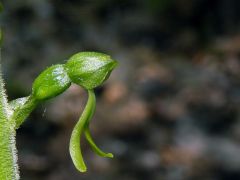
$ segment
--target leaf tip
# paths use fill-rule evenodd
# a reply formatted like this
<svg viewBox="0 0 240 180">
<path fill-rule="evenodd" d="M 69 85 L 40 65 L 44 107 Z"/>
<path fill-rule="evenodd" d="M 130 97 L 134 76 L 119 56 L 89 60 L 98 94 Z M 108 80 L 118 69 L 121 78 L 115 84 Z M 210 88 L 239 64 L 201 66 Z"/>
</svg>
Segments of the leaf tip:
<svg viewBox="0 0 240 180">
<path fill-rule="evenodd" d="M 87 171 L 87 167 L 82 167 L 78 169 L 81 173 L 85 173 Z"/>
<path fill-rule="evenodd" d="M 111 153 L 107 153 L 107 156 L 106 157 L 110 158 L 114 158 L 114 155 Z"/>
</svg>

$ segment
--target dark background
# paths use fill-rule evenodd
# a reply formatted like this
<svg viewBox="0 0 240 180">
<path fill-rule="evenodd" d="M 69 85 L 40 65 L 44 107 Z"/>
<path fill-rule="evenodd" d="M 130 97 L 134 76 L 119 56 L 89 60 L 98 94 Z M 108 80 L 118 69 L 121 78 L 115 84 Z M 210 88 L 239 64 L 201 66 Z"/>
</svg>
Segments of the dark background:
<svg viewBox="0 0 240 180">
<path fill-rule="evenodd" d="M 10 100 L 29 95 L 31 91 L 32 83 L 39 73 L 52 64 L 63 63 L 73 54 L 80 51 L 99 51 L 109 54 L 121 64 L 112 74 L 110 78 L 103 86 L 96 89 L 97 97 L 97 111 L 91 123 L 91 130 L 98 145 L 103 149 L 114 153 L 115 159 L 107 159 L 99 157 L 92 152 L 87 143 L 83 141 L 83 155 L 88 167 L 88 172 L 84 174 L 78 173 L 72 164 L 68 150 L 68 146 L 71 132 L 86 102 L 87 95 L 84 90 L 75 85 L 59 97 L 39 106 L 31 115 L 17 133 L 17 143 L 22 180 L 73 180 L 78 179 L 89 180 L 240 180 L 240 41 L 240 0 L 126 0 L 23 0 L 4 0 L 5 11 L 1 16 L 2 25 L 4 30 L 3 67 L 4 76 Z"/>
</svg>

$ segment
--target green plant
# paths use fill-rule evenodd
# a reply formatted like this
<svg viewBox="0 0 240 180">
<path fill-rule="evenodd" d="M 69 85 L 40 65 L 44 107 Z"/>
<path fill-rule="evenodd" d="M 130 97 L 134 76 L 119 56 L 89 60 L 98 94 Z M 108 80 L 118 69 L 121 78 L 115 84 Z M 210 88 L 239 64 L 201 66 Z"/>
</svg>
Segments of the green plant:
<svg viewBox="0 0 240 180">
<path fill-rule="evenodd" d="M 59 64 L 49 67 L 38 76 L 33 83 L 32 92 L 28 97 L 21 98 L 8 102 L 3 80 L 1 73 L 0 74 L 0 180 L 12 180 L 19 179 L 19 175 L 17 161 L 16 141 L 15 139 L 16 131 L 21 125 L 38 104 L 49 99 L 53 98 L 62 93 L 69 88 L 72 83 L 77 84 L 88 91 L 88 100 L 85 108 L 79 120 L 74 128 L 71 136 L 69 149 L 71 157 L 76 168 L 81 172 L 85 172 L 87 169 L 82 157 L 80 141 L 82 133 L 84 133 L 87 140 L 94 152 L 100 156 L 112 158 L 114 156 L 110 153 L 106 153 L 100 150 L 94 142 L 89 129 L 89 123 L 95 111 L 96 101 L 94 92 L 94 88 L 101 86 L 109 76 L 112 70 L 117 66 L 117 62 L 109 56 L 105 54 L 94 52 L 81 52 L 74 55 L 64 64 Z M 3 8 L 0 4 L 0 10 Z M 2 35 L 0 35 L 1 39 L 2 42 Z"/>
</svg>

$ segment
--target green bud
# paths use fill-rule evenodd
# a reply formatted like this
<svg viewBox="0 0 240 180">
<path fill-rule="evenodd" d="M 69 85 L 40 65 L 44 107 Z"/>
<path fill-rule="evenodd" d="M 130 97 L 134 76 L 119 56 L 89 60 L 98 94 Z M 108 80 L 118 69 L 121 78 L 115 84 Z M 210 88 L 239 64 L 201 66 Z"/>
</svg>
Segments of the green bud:
<svg viewBox="0 0 240 180">
<path fill-rule="evenodd" d="M 74 55 L 69 59 L 65 66 L 68 74 L 72 82 L 76 83 L 84 88 L 89 90 L 94 88 L 102 84 L 109 76 L 112 70 L 116 67 L 117 63 L 116 61 L 111 59 L 111 57 L 105 54 L 94 52 L 82 52 Z"/>
<path fill-rule="evenodd" d="M 38 100 L 45 100 L 56 96 L 60 94 L 66 90 L 71 84 L 71 80 L 69 78 L 63 65 L 59 64 L 60 65 L 54 65 L 48 68 L 39 75 L 35 80 L 33 84 L 32 93 L 33 97 Z"/>
</svg>

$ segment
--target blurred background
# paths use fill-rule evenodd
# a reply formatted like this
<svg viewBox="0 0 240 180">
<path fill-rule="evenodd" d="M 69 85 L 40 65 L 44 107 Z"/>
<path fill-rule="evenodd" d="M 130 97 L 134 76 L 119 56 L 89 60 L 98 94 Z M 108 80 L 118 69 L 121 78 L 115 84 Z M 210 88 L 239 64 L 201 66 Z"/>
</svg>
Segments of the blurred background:
<svg viewBox="0 0 240 180">
<path fill-rule="evenodd" d="M 88 167 L 88 172 L 84 174 L 77 172 L 72 163 L 68 150 L 68 146 L 71 132 L 85 105 L 87 95 L 84 90 L 75 85 L 58 97 L 39 106 L 31 115 L 17 133 L 17 143 L 22 180 L 184 180 L 240 180 L 240 17 L 240 1 L 236 0 L 86 0 L 27 0 L 23 1 L 9 0 L 4 0 L 5 11 L 1 16 L 1 20 L 4 31 L 3 64 L 3 71 L 10 100 L 29 95 L 31 91 L 32 83 L 39 73 L 52 64 L 63 63 L 72 55 L 80 51 L 99 51 L 109 54 L 120 63 L 118 68 L 114 70 L 110 78 L 103 86 L 96 89 L 97 97 L 97 108 L 96 113 L 91 123 L 91 131 L 96 142 L 103 150 L 114 153 L 115 159 L 107 159 L 99 157 L 92 152 L 86 141 L 82 142 L 84 158 Z"/>
</svg>

